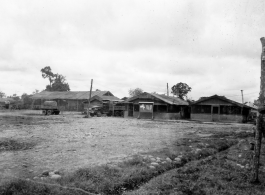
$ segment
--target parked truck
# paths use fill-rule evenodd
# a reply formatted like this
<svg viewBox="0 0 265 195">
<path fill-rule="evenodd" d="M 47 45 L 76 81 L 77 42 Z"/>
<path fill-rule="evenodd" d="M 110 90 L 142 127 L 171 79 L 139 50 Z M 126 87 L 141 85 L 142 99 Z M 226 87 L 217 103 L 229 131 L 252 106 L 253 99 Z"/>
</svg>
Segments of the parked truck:
<svg viewBox="0 0 265 195">
<path fill-rule="evenodd" d="M 56 101 L 45 101 L 43 104 L 42 106 L 41 104 L 41 108 L 43 115 L 53 115 L 51 114 L 59 115 L 60 111 L 59 109 Z"/>
<path fill-rule="evenodd" d="M 103 115 L 110 116 L 119 116 L 123 117 L 124 115 L 125 106 L 123 102 L 119 102 L 107 101 L 109 102 L 104 102 L 103 104 L 95 106 L 91 106 L 89 109 L 90 115 L 93 116 L 99 116 Z M 85 106 L 85 110 L 84 113 L 87 114 L 87 106 Z"/>
<path fill-rule="evenodd" d="M 105 112 L 107 112 L 107 115 L 110 116 L 119 116 L 123 117 L 124 115 L 125 106 L 123 102 L 110 102 L 106 107 Z M 103 107 L 104 109 L 104 106 Z"/>
</svg>

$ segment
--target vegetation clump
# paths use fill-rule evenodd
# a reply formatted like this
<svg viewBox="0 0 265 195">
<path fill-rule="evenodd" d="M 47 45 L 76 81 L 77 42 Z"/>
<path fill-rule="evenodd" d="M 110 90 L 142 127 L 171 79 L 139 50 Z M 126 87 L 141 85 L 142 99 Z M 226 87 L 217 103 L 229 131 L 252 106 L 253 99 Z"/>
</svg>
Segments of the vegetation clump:
<svg viewBox="0 0 265 195">
<path fill-rule="evenodd" d="M 3 139 L 5 140 L 0 140 L 0 152 L 3 151 L 10 151 L 19 150 L 23 150 L 32 149 L 30 148 L 34 147 L 35 143 L 31 142 L 26 142 L 10 139 Z"/>
</svg>

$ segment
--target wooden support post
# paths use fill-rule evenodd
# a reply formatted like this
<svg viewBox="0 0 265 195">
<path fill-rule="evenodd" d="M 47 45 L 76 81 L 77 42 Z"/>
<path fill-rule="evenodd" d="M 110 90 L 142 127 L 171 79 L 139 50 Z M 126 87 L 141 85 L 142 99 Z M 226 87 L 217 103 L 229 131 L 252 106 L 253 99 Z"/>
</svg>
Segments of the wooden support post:
<svg viewBox="0 0 265 195">
<path fill-rule="evenodd" d="M 265 38 L 263 37 L 260 39 L 262 44 L 261 64 L 261 76 L 259 100 L 260 103 L 259 108 L 259 115 L 257 119 L 257 124 L 255 136 L 255 145 L 253 161 L 253 169 L 252 171 L 253 175 L 251 183 L 259 183 L 259 169 L 260 153 L 261 147 L 262 135 L 264 131 L 264 123 L 263 116 L 265 113 L 264 101 L 265 87 Z"/>
<path fill-rule="evenodd" d="M 154 102 L 152 105 L 152 120 L 154 120 Z M 167 108 L 167 110 L 168 110 L 168 109 Z"/>
<path fill-rule="evenodd" d="M 114 107 L 114 102 L 113 101 L 109 101 L 112 103 L 110 105 L 112 106 L 111 110 L 112 108 L 112 116 L 115 116 L 114 110 L 115 112 Z"/>
<path fill-rule="evenodd" d="M 34 108 L 35 99 L 33 99 L 33 101 L 31 105 L 31 110 L 35 109 Z"/>
<path fill-rule="evenodd" d="M 259 183 L 259 168 L 260 156 L 261 144 L 263 128 L 264 128 L 263 123 L 263 114 L 259 114 L 258 118 L 257 119 L 257 124 L 255 138 L 255 147 L 254 151 L 253 166 L 253 174 L 252 183 Z"/>
<path fill-rule="evenodd" d="M 87 116 L 89 119 L 91 117 L 89 112 L 90 102 L 92 90 L 93 80 L 92 78 L 91 81 L 90 92 L 88 102 Z"/>
</svg>

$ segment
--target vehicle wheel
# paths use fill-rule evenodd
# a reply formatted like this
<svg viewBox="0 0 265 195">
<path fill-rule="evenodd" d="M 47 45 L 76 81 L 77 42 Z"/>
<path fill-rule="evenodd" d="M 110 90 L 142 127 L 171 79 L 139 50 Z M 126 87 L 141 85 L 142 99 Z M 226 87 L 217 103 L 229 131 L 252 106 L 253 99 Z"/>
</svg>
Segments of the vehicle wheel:
<svg viewBox="0 0 265 195">
<path fill-rule="evenodd" d="M 52 110 L 47 110 L 47 115 L 51 115 L 52 114 Z"/>
<path fill-rule="evenodd" d="M 101 111 L 100 113 L 99 111 L 97 114 L 97 117 L 101 117 L 102 115 Z"/>
<path fill-rule="evenodd" d="M 59 115 L 60 111 L 55 111 L 55 113 L 54 111 L 55 115 Z"/>
<path fill-rule="evenodd" d="M 120 112 L 119 111 L 115 111 L 114 114 L 114 116 L 120 116 Z"/>
<path fill-rule="evenodd" d="M 42 114 L 45 115 L 47 115 L 47 111 L 46 110 L 42 110 Z"/>
<path fill-rule="evenodd" d="M 112 111 L 109 111 L 107 114 L 108 117 L 112 116 Z"/>
<path fill-rule="evenodd" d="M 121 117 L 124 117 L 124 111 L 121 111 L 120 114 Z"/>
</svg>

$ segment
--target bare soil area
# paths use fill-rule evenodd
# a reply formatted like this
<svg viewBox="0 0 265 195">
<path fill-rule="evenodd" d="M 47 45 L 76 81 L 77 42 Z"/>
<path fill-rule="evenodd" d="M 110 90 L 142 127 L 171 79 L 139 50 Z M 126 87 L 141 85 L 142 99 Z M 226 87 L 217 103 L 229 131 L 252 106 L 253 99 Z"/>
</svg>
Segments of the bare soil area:
<svg viewBox="0 0 265 195">
<path fill-rule="evenodd" d="M 71 172 L 83 167 L 88 167 L 103 164 L 110 164 L 119 162 L 135 154 L 150 153 L 172 148 L 177 145 L 180 138 L 199 137 L 206 137 L 220 131 L 251 131 L 252 125 L 244 124 L 207 124 L 181 121 L 177 122 L 167 122 L 107 117 L 82 118 L 85 116 L 78 113 L 64 113 L 60 115 L 43 116 L 40 111 L 14 111 L 0 113 L 0 140 L 17 140 L 21 142 L 34 143 L 33 147 L 22 150 L 0 150 L 0 167 L 1 179 L 6 179 L 10 176 L 14 176 L 26 178 L 36 176 L 46 170 L 57 170 Z"/>
</svg>

